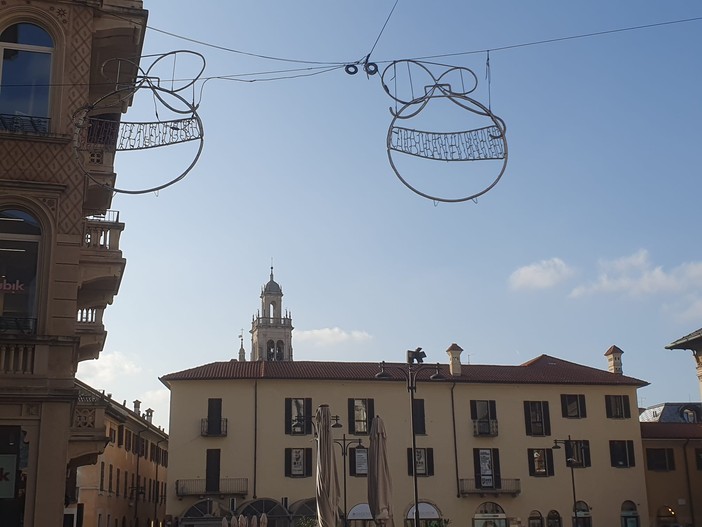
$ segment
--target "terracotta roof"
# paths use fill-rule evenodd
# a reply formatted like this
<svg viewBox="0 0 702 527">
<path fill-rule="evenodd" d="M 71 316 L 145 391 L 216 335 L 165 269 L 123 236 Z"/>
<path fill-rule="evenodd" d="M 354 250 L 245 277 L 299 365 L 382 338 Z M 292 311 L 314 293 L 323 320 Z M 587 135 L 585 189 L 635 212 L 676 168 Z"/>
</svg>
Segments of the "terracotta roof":
<svg viewBox="0 0 702 527">
<path fill-rule="evenodd" d="M 641 422 L 641 433 L 642 439 L 702 439 L 702 424 L 698 423 L 670 423 L 648 422 Z"/>
<path fill-rule="evenodd" d="M 216 362 L 165 375 L 159 379 L 168 387 L 170 381 L 205 380 L 262 379 L 296 379 L 357 380 L 361 381 L 376 380 L 375 376 L 380 370 L 379 363 L 363 362 L 289 361 L 268 362 L 264 361 L 242 362 L 232 360 L 225 362 Z M 634 378 L 574 363 L 546 355 L 542 355 L 519 366 L 463 364 L 460 376 L 451 376 L 448 365 L 438 365 L 440 373 L 445 377 L 445 382 L 515 384 L 573 384 L 647 386 L 647 382 Z M 407 365 L 400 363 L 385 363 L 386 372 L 391 376 L 391 380 L 405 381 L 402 371 L 406 371 Z M 434 364 L 424 364 L 418 375 L 418 379 L 428 379 L 437 370 Z"/>
<path fill-rule="evenodd" d="M 677 349 L 684 349 L 699 350 L 702 346 L 702 328 L 678 339 L 665 347 L 665 348 L 670 350 Z"/>
</svg>

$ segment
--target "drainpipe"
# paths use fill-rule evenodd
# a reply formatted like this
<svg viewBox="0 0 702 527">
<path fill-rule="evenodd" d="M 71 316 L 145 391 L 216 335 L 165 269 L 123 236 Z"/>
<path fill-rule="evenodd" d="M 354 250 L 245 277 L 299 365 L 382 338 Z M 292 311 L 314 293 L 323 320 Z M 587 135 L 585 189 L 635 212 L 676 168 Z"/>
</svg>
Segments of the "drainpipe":
<svg viewBox="0 0 702 527">
<path fill-rule="evenodd" d="M 691 482 L 689 469 L 687 448 L 690 442 L 690 438 L 686 439 L 683 447 L 683 451 L 685 466 L 687 489 L 688 497 L 688 501 L 690 505 L 691 525 L 696 525 L 695 518 L 694 506 L 692 493 Z"/>
<path fill-rule="evenodd" d="M 254 454 L 253 479 L 252 498 L 257 499 L 256 491 L 257 477 L 257 439 L 258 431 L 257 427 L 258 421 L 258 382 L 259 381 L 255 380 L 254 393 Z"/>
<path fill-rule="evenodd" d="M 452 419 L 453 435 L 454 457 L 454 461 L 457 490 L 457 497 L 460 498 L 461 497 L 460 490 L 460 481 L 458 463 L 457 438 L 455 408 L 454 390 L 457 384 L 454 382 L 451 387 L 451 407 Z"/>
</svg>

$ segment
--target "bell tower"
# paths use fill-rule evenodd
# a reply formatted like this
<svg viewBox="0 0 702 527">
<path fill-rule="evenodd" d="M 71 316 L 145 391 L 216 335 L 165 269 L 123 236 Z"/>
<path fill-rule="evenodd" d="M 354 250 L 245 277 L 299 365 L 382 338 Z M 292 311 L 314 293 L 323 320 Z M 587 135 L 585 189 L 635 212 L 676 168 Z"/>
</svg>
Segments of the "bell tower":
<svg viewBox="0 0 702 527">
<path fill-rule="evenodd" d="M 251 361 L 293 361 L 292 336 L 292 322 L 291 315 L 288 311 L 283 312 L 282 303 L 283 292 L 279 284 L 274 279 L 273 268 L 271 265 L 270 281 L 263 287 L 260 298 L 262 302 L 260 311 L 253 317 L 251 333 L 252 337 L 252 344 Z"/>
</svg>

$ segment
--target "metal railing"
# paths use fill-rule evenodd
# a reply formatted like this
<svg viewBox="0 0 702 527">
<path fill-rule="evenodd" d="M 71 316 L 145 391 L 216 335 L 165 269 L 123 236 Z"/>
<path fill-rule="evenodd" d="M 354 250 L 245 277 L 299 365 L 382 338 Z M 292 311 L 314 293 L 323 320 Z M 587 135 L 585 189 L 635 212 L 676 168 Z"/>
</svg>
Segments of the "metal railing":
<svg viewBox="0 0 702 527">
<path fill-rule="evenodd" d="M 50 130 L 50 118 L 21 115 L 4 114 L 0 114 L 0 131 L 21 132 L 28 132 L 40 134 L 48 134 Z"/>
<path fill-rule="evenodd" d="M 206 479 L 201 478 L 197 479 L 182 479 L 176 480 L 176 496 L 207 495 L 215 494 L 224 495 L 244 495 L 248 494 L 248 478 L 223 478 L 218 481 L 218 488 L 215 490 L 211 489 L 207 489 Z"/>
<path fill-rule="evenodd" d="M 474 420 L 473 422 L 474 436 L 498 436 L 498 421 L 495 419 L 491 419 L 489 420 Z"/>
<path fill-rule="evenodd" d="M 460 494 L 464 496 L 467 495 L 486 495 L 509 494 L 515 496 L 521 493 L 521 486 L 520 479 L 512 479 L 502 478 L 497 482 L 498 486 L 488 487 L 484 487 L 478 484 L 481 480 L 473 478 L 467 479 L 460 479 Z"/>
<path fill-rule="evenodd" d="M 29 335 L 36 335 L 36 326 L 37 318 L 0 316 L 0 333 L 9 333 Z"/>
<path fill-rule="evenodd" d="M 201 418 L 201 436 L 214 436 L 219 437 L 227 435 L 227 418 L 222 418 L 218 420 L 211 420 L 207 418 Z"/>
</svg>

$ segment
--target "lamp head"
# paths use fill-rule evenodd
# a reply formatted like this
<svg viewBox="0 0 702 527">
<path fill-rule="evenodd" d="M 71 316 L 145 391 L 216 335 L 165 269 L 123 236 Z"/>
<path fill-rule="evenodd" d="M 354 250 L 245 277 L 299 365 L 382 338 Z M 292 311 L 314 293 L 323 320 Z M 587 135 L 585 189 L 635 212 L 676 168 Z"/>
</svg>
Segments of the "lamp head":
<svg viewBox="0 0 702 527">
<path fill-rule="evenodd" d="M 422 351 L 422 347 L 419 347 L 414 350 L 407 350 L 407 364 L 412 364 L 416 361 L 418 363 L 423 363 L 423 358 L 426 358 L 426 353 Z"/>
</svg>

